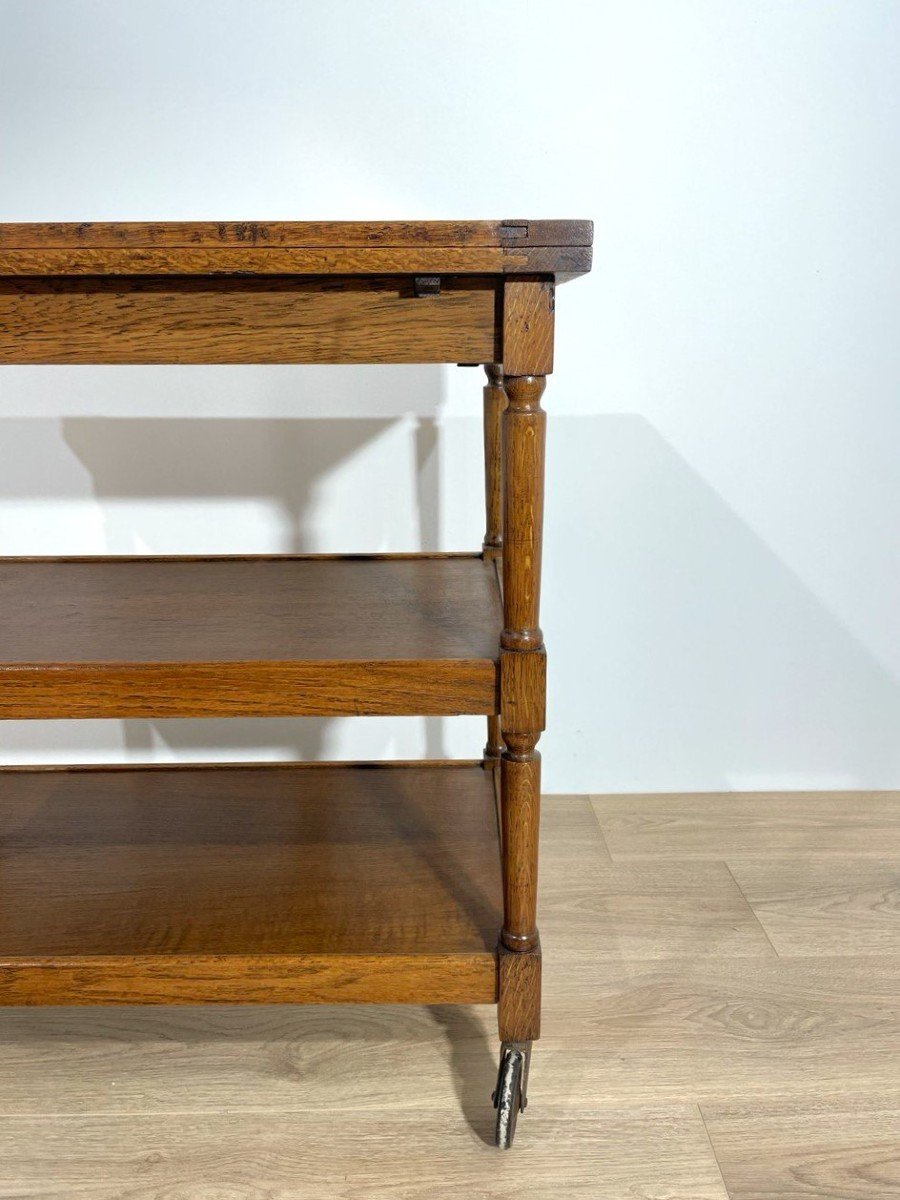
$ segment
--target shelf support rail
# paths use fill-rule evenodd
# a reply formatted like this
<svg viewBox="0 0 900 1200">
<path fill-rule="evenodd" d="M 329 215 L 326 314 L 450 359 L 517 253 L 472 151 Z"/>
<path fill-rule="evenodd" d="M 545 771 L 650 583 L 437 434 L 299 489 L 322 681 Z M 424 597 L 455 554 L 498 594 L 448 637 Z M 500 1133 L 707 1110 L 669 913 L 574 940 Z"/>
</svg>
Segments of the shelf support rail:
<svg viewBox="0 0 900 1200">
<path fill-rule="evenodd" d="M 503 366 L 497 362 L 484 365 L 487 381 L 483 389 L 483 434 L 485 477 L 485 533 L 483 543 L 483 555 L 485 560 L 493 562 L 499 573 L 502 565 L 502 422 L 507 400 L 503 385 Z M 498 765 L 503 749 L 499 717 L 490 715 L 487 719 L 487 741 L 484 752 L 486 764 L 493 767 Z"/>
</svg>

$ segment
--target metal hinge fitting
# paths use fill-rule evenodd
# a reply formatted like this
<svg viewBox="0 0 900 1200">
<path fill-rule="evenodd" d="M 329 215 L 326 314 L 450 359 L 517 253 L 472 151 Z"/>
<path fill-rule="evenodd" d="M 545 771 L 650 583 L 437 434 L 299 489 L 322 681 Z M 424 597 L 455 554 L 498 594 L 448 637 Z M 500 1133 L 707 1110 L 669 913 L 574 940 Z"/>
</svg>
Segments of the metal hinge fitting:
<svg viewBox="0 0 900 1200">
<path fill-rule="evenodd" d="M 441 276 L 433 275 L 414 276 L 414 295 L 418 298 L 429 296 L 439 295 L 441 290 Z"/>
</svg>

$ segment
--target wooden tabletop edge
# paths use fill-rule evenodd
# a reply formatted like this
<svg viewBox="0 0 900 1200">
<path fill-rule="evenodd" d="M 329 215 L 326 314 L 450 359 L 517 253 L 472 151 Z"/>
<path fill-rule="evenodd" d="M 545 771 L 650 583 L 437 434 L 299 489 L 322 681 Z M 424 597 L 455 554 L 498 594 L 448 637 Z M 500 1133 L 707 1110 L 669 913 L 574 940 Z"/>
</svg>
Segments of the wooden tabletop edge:
<svg viewBox="0 0 900 1200">
<path fill-rule="evenodd" d="M 394 221 L 372 222 L 350 221 L 266 221 L 80 222 L 0 222 L 0 248 L 7 250 L 49 250 L 147 248 L 188 249 L 237 248 L 256 249 L 374 249 L 430 247 L 434 249 L 592 246 L 594 224 L 588 220 L 509 220 L 493 221 Z"/>
<path fill-rule="evenodd" d="M 0 764 L 0 775 L 15 773 L 124 773 L 135 772 L 196 771 L 213 772 L 217 771 L 298 770 L 322 769 L 331 770 L 431 770 L 453 768 L 485 770 L 484 759 L 422 759 L 418 760 L 289 760 L 208 761 L 88 763 L 60 764 Z"/>
</svg>

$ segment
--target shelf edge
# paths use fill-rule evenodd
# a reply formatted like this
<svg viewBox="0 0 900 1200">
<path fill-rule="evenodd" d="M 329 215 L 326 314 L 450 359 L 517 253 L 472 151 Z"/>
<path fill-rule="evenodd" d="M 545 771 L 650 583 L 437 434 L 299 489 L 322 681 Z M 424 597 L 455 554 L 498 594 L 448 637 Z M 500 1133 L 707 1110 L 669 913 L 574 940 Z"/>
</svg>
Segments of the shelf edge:
<svg viewBox="0 0 900 1200">
<path fill-rule="evenodd" d="M 48 958 L 0 958 L 0 1005 L 190 1004 L 223 1003 L 238 1004 L 349 1003 L 476 1004 L 497 1002 L 498 973 L 496 952 L 398 955 L 391 954 L 205 955 L 64 956 Z"/>
</svg>

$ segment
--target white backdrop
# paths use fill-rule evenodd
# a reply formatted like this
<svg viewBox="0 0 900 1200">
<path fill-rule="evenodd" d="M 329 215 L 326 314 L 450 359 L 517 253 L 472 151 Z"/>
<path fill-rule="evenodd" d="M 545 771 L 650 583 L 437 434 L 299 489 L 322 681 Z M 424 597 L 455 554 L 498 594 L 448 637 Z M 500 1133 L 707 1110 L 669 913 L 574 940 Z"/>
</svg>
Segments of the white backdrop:
<svg viewBox="0 0 900 1200">
<path fill-rule="evenodd" d="M 0 220 L 592 217 L 596 223 L 595 272 L 558 293 L 558 370 L 549 383 L 549 499 L 543 622 L 551 655 L 550 728 L 542 742 L 548 791 L 900 787 L 899 338 L 898 334 L 900 7 L 894 0 L 596 0 L 592 3 L 240 0 L 0 0 Z M 452 368 L 6 368 L 0 375 L 0 554 L 474 548 L 481 540 L 480 373 Z M 0 724 L 0 757 L 6 761 L 478 754 L 484 738 L 481 720 L 13 723 Z"/>
</svg>

